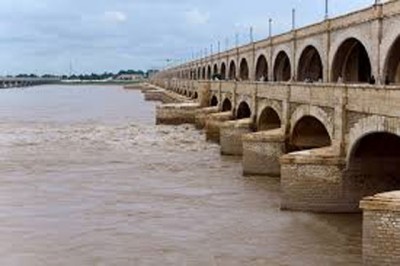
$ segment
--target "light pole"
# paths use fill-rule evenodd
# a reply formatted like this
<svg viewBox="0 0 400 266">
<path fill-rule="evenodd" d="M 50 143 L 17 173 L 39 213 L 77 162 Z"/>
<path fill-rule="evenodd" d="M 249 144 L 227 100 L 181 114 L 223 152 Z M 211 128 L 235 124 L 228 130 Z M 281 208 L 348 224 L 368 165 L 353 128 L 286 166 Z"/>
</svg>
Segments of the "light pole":
<svg viewBox="0 0 400 266">
<path fill-rule="evenodd" d="M 294 7 L 292 10 L 292 30 L 294 31 L 296 27 L 296 10 Z"/>
<path fill-rule="evenodd" d="M 270 17 L 269 22 L 269 38 L 273 37 L 272 36 L 272 20 Z"/>
<path fill-rule="evenodd" d="M 329 0 L 325 0 L 325 19 L 328 19 L 329 17 Z"/>
</svg>

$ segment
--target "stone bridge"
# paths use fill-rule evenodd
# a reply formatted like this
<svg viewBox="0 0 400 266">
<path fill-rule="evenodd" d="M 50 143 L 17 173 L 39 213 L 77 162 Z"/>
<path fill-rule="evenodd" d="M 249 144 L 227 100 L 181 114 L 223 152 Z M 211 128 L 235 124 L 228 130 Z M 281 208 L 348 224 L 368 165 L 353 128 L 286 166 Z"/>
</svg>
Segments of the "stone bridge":
<svg viewBox="0 0 400 266">
<path fill-rule="evenodd" d="M 60 81 L 60 79 L 52 78 L 18 78 L 0 77 L 0 88 L 4 88 L 23 87 L 39 85 L 47 84 L 56 83 Z"/>
<path fill-rule="evenodd" d="M 174 116 L 188 116 L 201 127 L 205 127 L 208 139 L 219 141 L 222 155 L 243 155 L 243 170 L 245 174 L 281 175 L 281 209 L 326 212 L 360 212 L 360 200 L 378 193 L 400 190 L 400 1 L 387 1 L 347 15 L 335 18 L 204 58 L 161 72 L 151 82 L 158 86 L 185 96 L 198 103 L 190 108 L 178 108 L 172 113 L 168 107 L 168 118 L 173 120 Z M 392 193 L 390 197 L 379 197 L 379 205 L 371 198 L 364 200 L 362 206 L 374 222 L 368 223 L 366 231 L 372 226 L 383 235 L 383 239 L 395 236 L 397 240 L 393 241 L 397 251 L 390 253 L 394 265 L 400 262 L 400 233 L 400 202 L 394 200 L 400 193 Z M 383 244 L 370 238 L 364 248 L 366 265 L 382 265 L 380 260 L 386 254 L 377 254 L 372 247 Z M 387 214 L 388 209 L 395 211 L 392 225 L 382 227 L 381 213 Z M 163 117 L 167 110 L 161 106 L 157 111 L 158 117 Z"/>
</svg>

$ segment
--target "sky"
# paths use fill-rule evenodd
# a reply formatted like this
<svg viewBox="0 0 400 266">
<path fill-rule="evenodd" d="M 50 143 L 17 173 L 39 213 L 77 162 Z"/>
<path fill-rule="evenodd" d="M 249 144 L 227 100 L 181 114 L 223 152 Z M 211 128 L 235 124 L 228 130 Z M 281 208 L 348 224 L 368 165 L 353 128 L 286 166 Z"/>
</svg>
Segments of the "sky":
<svg viewBox="0 0 400 266">
<path fill-rule="evenodd" d="M 255 40 L 264 39 L 268 34 L 268 19 L 273 18 L 273 33 L 276 34 L 291 30 L 291 9 L 296 8 L 296 26 L 300 27 L 324 20 L 325 0 L 249 0 L 243 1 L 229 0 L 77 0 L 0 0 L 0 75 L 13 75 L 21 73 L 52 74 L 87 73 L 117 72 L 121 69 L 138 69 L 163 68 L 172 63 L 177 64 L 198 55 L 213 46 L 213 50 L 217 52 L 218 40 L 222 50 L 235 44 L 236 34 L 238 34 L 240 45 L 249 42 L 249 30 L 252 26 Z M 335 16 L 372 5 L 375 0 L 330 0 L 329 16 Z"/>
</svg>

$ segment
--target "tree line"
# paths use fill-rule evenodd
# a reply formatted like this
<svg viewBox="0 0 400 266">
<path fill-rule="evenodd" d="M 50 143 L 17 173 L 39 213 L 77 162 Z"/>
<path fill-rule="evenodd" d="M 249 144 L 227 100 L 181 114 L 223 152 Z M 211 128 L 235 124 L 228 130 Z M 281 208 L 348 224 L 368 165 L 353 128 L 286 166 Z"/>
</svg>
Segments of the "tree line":
<svg viewBox="0 0 400 266">
<path fill-rule="evenodd" d="M 58 75 L 46 74 L 42 75 L 30 74 L 19 74 L 14 77 L 21 78 L 60 78 L 64 80 L 100 80 L 113 79 L 121 75 L 141 75 L 145 77 L 148 77 L 151 73 L 158 72 L 155 70 L 149 70 L 145 72 L 146 71 L 140 70 L 133 70 L 129 69 L 131 70 L 121 70 L 117 73 L 107 72 L 105 72 L 101 74 L 94 73 L 88 74 L 82 74 L 62 75 Z M 6 76 L 9 77 L 13 77 L 11 76 Z"/>
</svg>

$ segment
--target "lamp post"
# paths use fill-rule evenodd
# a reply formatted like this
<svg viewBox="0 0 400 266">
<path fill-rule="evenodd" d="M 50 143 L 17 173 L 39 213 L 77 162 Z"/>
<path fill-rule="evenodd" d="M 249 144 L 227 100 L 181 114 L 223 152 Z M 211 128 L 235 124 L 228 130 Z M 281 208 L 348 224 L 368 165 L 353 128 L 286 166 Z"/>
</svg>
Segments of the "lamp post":
<svg viewBox="0 0 400 266">
<path fill-rule="evenodd" d="M 328 19 L 329 17 L 329 0 L 325 0 L 325 19 Z"/>
</svg>

